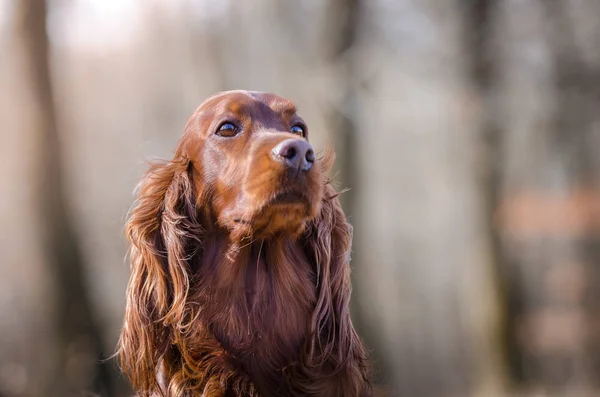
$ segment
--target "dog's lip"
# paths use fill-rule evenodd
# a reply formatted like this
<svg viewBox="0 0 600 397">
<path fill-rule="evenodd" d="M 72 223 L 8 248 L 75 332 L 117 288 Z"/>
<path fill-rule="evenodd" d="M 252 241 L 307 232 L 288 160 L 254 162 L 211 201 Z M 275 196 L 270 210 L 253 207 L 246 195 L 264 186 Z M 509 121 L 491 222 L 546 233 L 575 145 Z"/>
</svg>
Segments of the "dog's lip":
<svg viewBox="0 0 600 397">
<path fill-rule="evenodd" d="M 277 194 L 270 200 L 269 204 L 289 204 L 301 202 L 306 201 L 306 196 L 302 192 L 298 191 L 285 191 Z"/>
</svg>

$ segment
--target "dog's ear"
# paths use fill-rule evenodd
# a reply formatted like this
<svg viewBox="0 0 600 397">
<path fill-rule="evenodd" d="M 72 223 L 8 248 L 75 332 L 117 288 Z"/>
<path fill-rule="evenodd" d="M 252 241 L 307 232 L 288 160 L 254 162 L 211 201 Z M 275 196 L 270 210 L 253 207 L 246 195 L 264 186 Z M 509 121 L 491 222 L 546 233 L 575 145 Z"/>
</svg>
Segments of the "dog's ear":
<svg viewBox="0 0 600 397">
<path fill-rule="evenodd" d="M 370 390 L 360 390 L 368 384 L 369 373 L 367 354 L 353 326 L 350 316 L 351 283 L 350 278 L 350 258 L 352 238 L 352 227 L 347 220 L 338 198 L 339 194 L 333 187 L 329 178 L 325 183 L 325 187 L 320 212 L 310 226 L 306 234 L 309 256 L 313 258 L 317 274 L 317 284 L 318 292 L 317 301 L 311 324 L 311 338 L 308 346 L 307 359 L 310 365 L 318 368 L 323 365 L 331 366 L 334 372 L 343 371 L 354 373 L 347 378 L 356 380 L 355 384 L 346 384 L 344 390 L 347 395 L 362 395 Z M 324 170 L 329 170 L 333 162 L 333 152 L 329 150 L 322 161 Z"/>
<path fill-rule="evenodd" d="M 128 287 L 125 320 L 119 343 L 119 354 L 122 367 L 136 389 L 145 397 L 158 390 L 156 372 L 174 337 L 173 331 L 186 327 L 186 313 L 185 308 L 190 281 L 190 259 L 199 247 L 202 231 L 197 218 L 196 192 L 189 160 L 182 158 L 172 161 L 153 165 L 140 184 L 138 200 L 129 217 L 126 228 L 130 246 L 131 274 Z"/>
</svg>

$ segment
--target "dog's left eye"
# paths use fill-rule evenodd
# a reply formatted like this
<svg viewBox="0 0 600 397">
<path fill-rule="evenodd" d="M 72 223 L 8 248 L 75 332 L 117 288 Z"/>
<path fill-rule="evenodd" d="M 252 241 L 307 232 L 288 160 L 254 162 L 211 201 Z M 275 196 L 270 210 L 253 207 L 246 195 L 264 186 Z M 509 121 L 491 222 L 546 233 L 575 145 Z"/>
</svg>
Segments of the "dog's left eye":
<svg viewBox="0 0 600 397">
<path fill-rule="evenodd" d="M 291 127 L 291 132 L 297 134 L 302 135 L 300 136 L 305 136 L 305 131 L 303 126 L 299 125 L 295 125 Z"/>
<path fill-rule="evenodd" d="M 228 122 L 224 122 L 224 123 L 220 125 L 216 133 L 217 135 L 225 137 L 230 137 L 235 136 L 238 132 L 239 130 L 237 126 L 232 123 Z"/>
</svg>

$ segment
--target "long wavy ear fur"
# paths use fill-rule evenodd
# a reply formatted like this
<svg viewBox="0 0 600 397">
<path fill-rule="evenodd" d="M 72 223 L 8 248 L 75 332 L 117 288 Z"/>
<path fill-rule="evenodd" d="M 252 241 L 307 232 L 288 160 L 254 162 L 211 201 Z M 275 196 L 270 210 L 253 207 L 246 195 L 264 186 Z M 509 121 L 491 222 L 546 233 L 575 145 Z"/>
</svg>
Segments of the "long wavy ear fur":
<svg viewBox="0 0 600 397">
<path fill-rule="evenodd" d="M 308 351 L 308 362 L 317 368 L 325 364 L 333 367 L 334 372 L 343 371 L 354 373 L 349 379 L 354 379 L 356 383 L 344 385 L 346 389 L 339 395 L 370 395 L 367 354 L 352 324 L 349 307 L 351 293 L 350 270 L 350 258 L 352 238 L 352 226 L 348 223 L 338 198 L 339 194 L 331 184 L 331 180 L 327 178 L 321 210 L 308 233 L 308 245 L 317 266 L 318 288 L 317 302 L 311 323 L 312 337 L 309 342 Z M 321 163 L 326 172 L 330 170 L 334 159 L 333 150 L 326 150 Z M 361 390 L 366 386 L 369 390 Z"/>
<path fill-rule="evenodd" d="M 201 229 L 198 222 L 194 188 L 189 160 L 182 158 L 164 163 L 154 164 L 144 177 L 139 187 L 139 197 L 126 225 L 127 236 L 131 245 L 130 253 L 131 271 L 127 294 L 125 321 L 119 342 L 119 353 L 121 365 L 135 389 L 139 391 L 141 396 L 149 396 L 160 389 L 156 379 L 156 371 L 168 350 L 173 337 L 172 331 L 186 327 L 185 305 L 189 288 L 190 269 L 189 262 L 199 244 Z"/>
</svg>

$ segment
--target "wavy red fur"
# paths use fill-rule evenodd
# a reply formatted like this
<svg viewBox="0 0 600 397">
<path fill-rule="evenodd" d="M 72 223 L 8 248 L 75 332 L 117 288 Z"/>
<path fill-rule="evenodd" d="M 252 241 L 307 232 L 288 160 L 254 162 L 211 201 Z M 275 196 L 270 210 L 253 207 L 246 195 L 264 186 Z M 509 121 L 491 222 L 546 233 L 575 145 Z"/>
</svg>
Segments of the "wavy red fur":
<svg viewBox="0 0 600 397">
<path fill-rule="evenodd" d="M 128 287 L 125 320 L 119 344 L 121 366 L 140 396 L 371 396 L 366 352 L 352 325 L 349 312 L 351 228 L 342 210 L 335 191 L 326 176 L 334 159 L 330 150 L 307 171 L 289 170 L 273 159 L 273 147 L 283 141 L 308 140 L 290 133 L 290 125 L 297 118 L 295 107 L 289 101 L 271 94 L 238 91 L 219 94 L 203 103 L 189 121 L 172 161 L 153 164 L 140 184 L 138 200 L 131 213 L 126 228 L 130 245 L 131 275 Z M 224 117 L 238 124 L 239 134 L 232 137 L 220 137 L 217 123 Z M 276 202 L 279 193 L 291 189 L 301 192 L 298 202 Z"/>
</svg>

